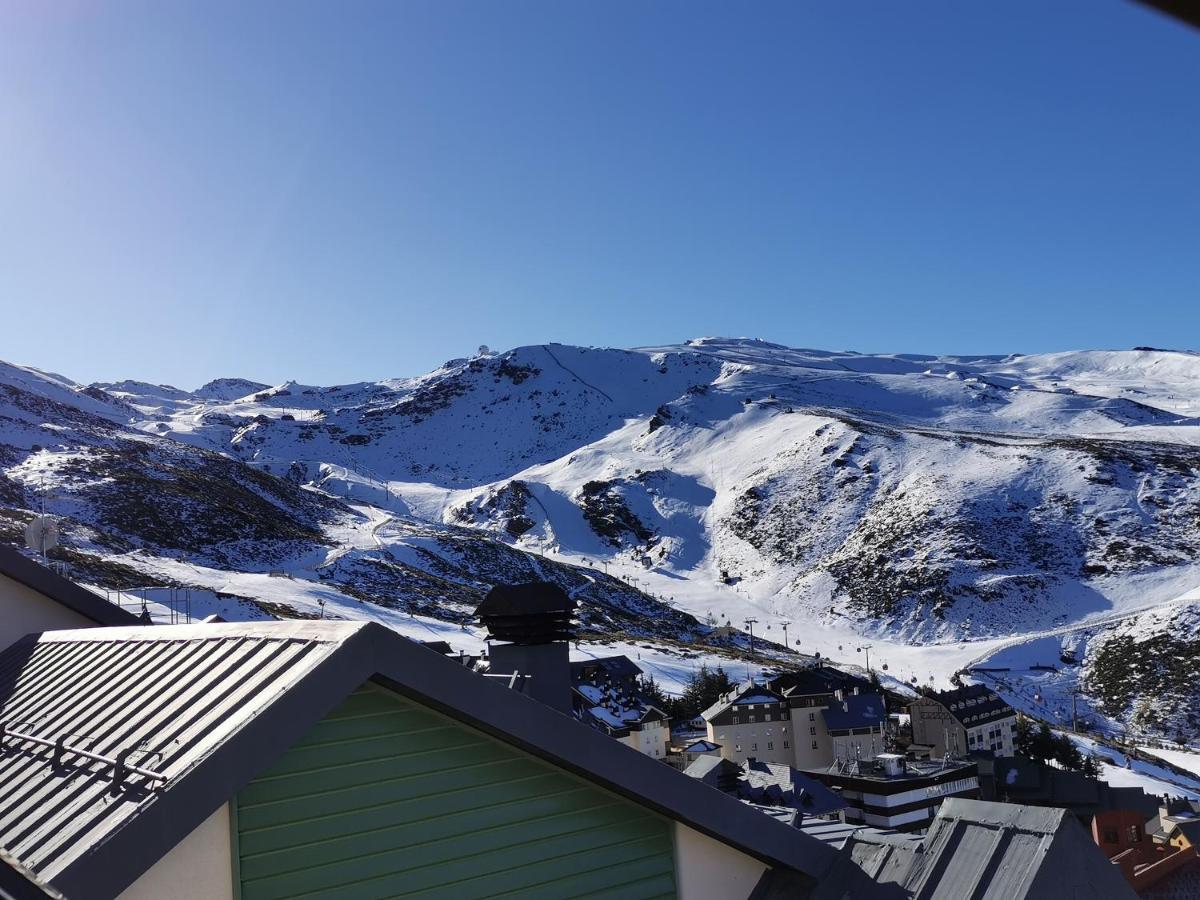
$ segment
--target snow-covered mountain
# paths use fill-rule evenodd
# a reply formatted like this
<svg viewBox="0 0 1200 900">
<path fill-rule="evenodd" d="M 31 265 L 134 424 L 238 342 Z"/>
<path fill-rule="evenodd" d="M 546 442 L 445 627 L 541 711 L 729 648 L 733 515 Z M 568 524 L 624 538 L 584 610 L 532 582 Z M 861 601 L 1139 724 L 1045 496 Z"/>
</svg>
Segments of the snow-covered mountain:
<svg viewBox="0 0 1200 900">
<path fill-rule="evenodd" d="M 1200 354 L 1146 348 L 1007 357 L 883 355 L 793 349 L 752 339 L 698 339 L 682 345 L 624 350 L 542 345 L 454 360 L 418 378 L 327 387 L 219 379 L 194 392 L 130 381 L 83 387 L 64 378 L 13 366 L 0 368 L 0 494 L 10 538 L 44 492 L 53 511 L 71 517 L 73 545 L 115 565 L 181 580 L 179 559 L 206 571 L 191 581 L 214 589 L 218 572 L 258 575 L 274 567 L 294 573 L 290 606 L 281 585 L 258 608 L 307 615 L 305 590 L 332 584 L 349 616 L 359 602 L 458 623 L 486 584 L 523 573 L 552 573 L 586 598 L 598 633 L 718 643 L 712 625 L 757 618 L 759 631 L 779 641 L 786 620 L 805 649 L 837 654 L 869 638 L 905 680 L 940 677 L 1016 636 L 1150 635 L 1143 616 L 1200 584 Z"/>
</svg>

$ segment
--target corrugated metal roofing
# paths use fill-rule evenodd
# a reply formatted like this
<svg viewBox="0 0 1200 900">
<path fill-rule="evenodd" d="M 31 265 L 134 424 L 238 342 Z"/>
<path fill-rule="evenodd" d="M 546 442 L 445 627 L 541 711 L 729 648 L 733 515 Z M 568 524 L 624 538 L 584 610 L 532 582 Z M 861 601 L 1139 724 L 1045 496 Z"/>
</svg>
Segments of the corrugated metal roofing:
<svg viewBox="0 0 1200 900">
<path fill-rule="evenodd" d="M 810 884 L 832 864 L 835 852 L 825 845 L 708 790 L 663 765 L 527 697 L 483 679 L 456 662 L 374 623 L 315 622 L 210 624 L 60 631 L 22 640 L 0 655 L 0 719 L 9 730 L 0 750 L 0 846 L 68 896 L 115 898 L 225 801 L 294 746 L 318 720 L 365 683 L 372 682 L 468 725 L 662 816 L 673 819 Z M 114 786 L 112 757 L 138 746 L 148 752 L 131 761 L 145 767 Z M 61 737 L 70 750 L 57 765 L 52 744 Z"/>
<path fill-rule="evenodd" d="M 173 782 L 312 669 L 347 634 L 362 625 L 330 629 L 327 623 L 318 630 L 302 625 L 269 627 L 204 625 L 186 627 L 77 630 L 43 634 L 35 643 L 20 642 L 0 656 L 0 719 L 9 733 L 0 744 L 0 844 L 40 877 L 50 880 L 129 820 L 154 804 Z M 10 734 L 14 731 L 112 758 L 136 747 L 128 761 L 167 776 L 163 784 L 135 772 L 114 786 L 114 766 L 66 752 L 55 766 L 55 749 Z"/>
<path fill-rule="evenodd" d="M 1066 810 L 976 801 L 951 798 L 942 805 L 923 840 L 863 830 L 848 838 L 848 852 L 813 895 L 818 900 L 849 897 L 858 900 L 910 898 L 916 900 L 1011 900 L 1072 897 L 1131 898 L 1135 896 L 1116 867 L 1109 862 Z"/>
</svg>

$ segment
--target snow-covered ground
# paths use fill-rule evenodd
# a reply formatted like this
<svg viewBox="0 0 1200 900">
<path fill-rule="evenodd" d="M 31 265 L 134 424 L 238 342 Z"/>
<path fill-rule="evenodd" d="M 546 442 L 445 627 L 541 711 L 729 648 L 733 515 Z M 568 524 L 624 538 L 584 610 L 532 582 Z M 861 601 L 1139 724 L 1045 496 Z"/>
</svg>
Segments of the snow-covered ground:
<svg viewBox="0 0 1200 900">
<path fill-rule="evenodd" d="M 1115 787 L 1140 787 L 1149 794 L 1160 796 L 1164 794 L 1200 799 L 1200 778 L 1191 778 L 1179 775 L 1153 763 L 1129 757 L 1107 745 L 1084 736 L 1065 732 L 1082 752 L 1113 760 L 1112 763 L 1101 761 L 1101 779 Z"/>
<path fill-rule="evenodd" d="M 540 345 L 455 360 L 424 376 L 335 386 L 220 379 L 194 391 L 130 381 L 85 387 L 28 367 L 0 366 L 0 503 L 27 510 L 46 492 L 56 514 L 76 518 L 90 530 L 88 549 L 154 577 L 178 579 L 209 595 L 204 607 L 238 614 L 217 592 L 306 615 L 364 616 L 474 651 L 480 635 L 460 626 L 362 601 L 338 588 L 331 574 L 362 560 L 388 560 L 443 578 L 442 539 L 455 528 L 550 561 L 609 573 L 704 622 L 753 629 L 759 637 L 788 646 L 850 666 L 871 667 L 902 683 L 947 687 L 952 674 L 973 666 L 1010 668 L 993 678 L 1010 699 L 1055 722 L 1065 722 L 1079 674 L 1057 663 L 1058 654 L 1153 611 L 1166 616 L 1200 601 L 1200 550 L 1191 532 L 1200 491 L 1192 475 L 1200 465 L 1200 355 L 1151 350 L 1089 351 L 1033 356 L 934 356 L 820 351 L 736 338 L 701 338 L 684 344 L 626 350 Z M 328 543 L 261 559 L 248 549 L 226 566 L 199 565 L 200 553 L 155 551 L 152 534 L 103 534 L 111 520 L 89 508 L 88 491 L 104 481 L 104 448 L 131 440 L 156 449 L 168 442 L 207 450 L 298 484 L 319 504 L 339 497 L 349 504 L 321 522 Z M 667 644 L 622 639 L 621 646 L 677 687 L 708 650 L 689 658 Z M 1088 717 L 1119 728 L 1082 700 Z M 1032 670 L 1034 664 L 1059 665 L 1058 673 Z M 196 516 L 220 515 L 199 505 Z"/>
</svg>

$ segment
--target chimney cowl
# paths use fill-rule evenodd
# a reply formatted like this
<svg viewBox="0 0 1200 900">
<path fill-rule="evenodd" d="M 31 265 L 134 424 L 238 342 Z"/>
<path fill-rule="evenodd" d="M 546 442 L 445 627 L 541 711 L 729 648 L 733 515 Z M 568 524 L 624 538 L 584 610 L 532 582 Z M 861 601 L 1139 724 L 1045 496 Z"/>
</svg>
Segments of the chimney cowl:
<svg viewBox="0 0 1200 900">
<path fill-rule="evenodd" d="M 489 633 L 489 638 L 514 644 L 535 645 L 569 640 L 573 630 L 572 617 L 577 604 L 557 585 L 546 581 L 521 584 L 493 586 L 476 610 L 476 614 Z"/>
</svg>

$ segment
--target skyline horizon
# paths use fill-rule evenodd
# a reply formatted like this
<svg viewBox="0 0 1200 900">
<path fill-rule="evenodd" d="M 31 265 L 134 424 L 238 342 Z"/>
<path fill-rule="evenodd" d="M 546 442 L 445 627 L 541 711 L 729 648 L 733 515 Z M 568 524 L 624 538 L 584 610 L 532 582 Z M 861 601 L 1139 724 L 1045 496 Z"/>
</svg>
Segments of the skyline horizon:
<svg viewBox="0 0 1200 900">
<path fill-rule="evenodd" d="M 1200 356 L 1200 350 L 1183 347 L 1165 347 L 1137 344 L 1123 347 L 1077 346 L 1029 352 L 955 352 L 926 353 L 919 350 L 872 350 L 786 343 L 757 335 L 699 335 L 676 342 L 656 342 L 629 345 L 607 344 L 588 344 L 560 341 L 531 341 L 504 347 L 480 344 L 474 351 L 446 357 L 439 363 L 420 371 L 324 381 L 290 377 L 266 378 L 238 370 L 212 374 L 196 382 L 179 382 L 142 377 L 136 372 L 120 374 L 114 377 L 80 378 L 74 373 L 0 355 L 0 362 L 58 377 L 85 387 L 133 382 L 192 393 L 216 381 L 241 379 L 273 387 L 289 383 L 323 388 L 408 380 L 423 377 L 447 365 L 475 357 L 479 346 L 489 346 L 490 354 L 499 355 L 522 349 L 543 346 L 571 346 L 597 350 L 652 351 L 662 348 L 686 349 L 694 341 L 747 341 L 793 351 L 918 360 L 1000 360 L 1084 353 L 1153 352 Z"/>
</svg>

